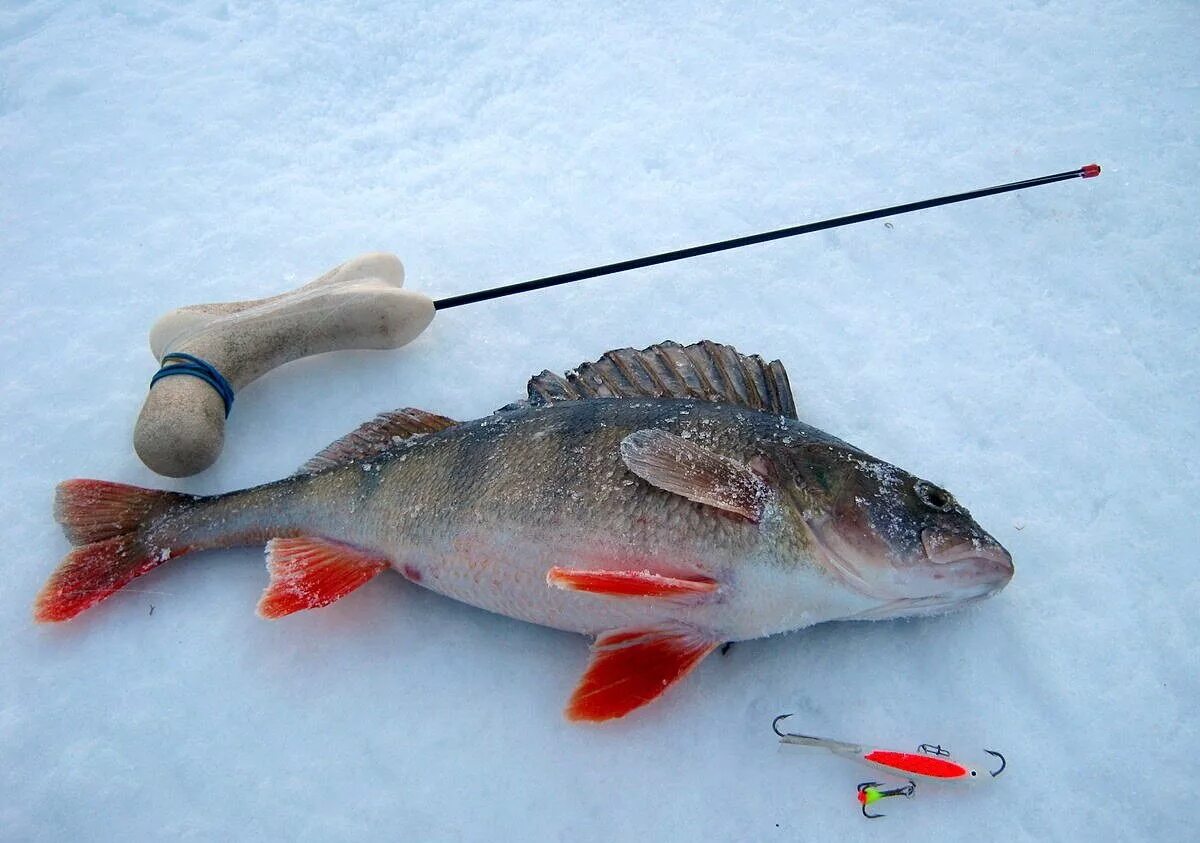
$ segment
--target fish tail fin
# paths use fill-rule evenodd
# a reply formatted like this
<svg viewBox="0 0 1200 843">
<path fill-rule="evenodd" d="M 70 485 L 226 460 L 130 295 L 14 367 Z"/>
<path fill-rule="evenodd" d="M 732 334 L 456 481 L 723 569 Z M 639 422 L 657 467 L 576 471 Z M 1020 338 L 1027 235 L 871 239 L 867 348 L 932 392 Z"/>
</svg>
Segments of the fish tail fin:
<svg viewBox="0 0 1200 843">
<path fill-rule="evenodd" d="M 88 479 L 74 479 L 62 482 L 57 486 L 54 504 L 54 517 L 61 524 L 68 539 L 73 545 L 84 545 L 105 540 L 137 530 L 149 520 L 174 504 L 191 497 L 174 492 L 155 490 L 124 484 Z"/>
<path fill-rule="evenodd" d="M 77 546 L 64 558 L 35 599 L 34 616 L 38 622 L 59 622 L 68 620 L 169 559 L 184 554 L 192 548 L 151 545 L 144 540 L 146 532 L 164 513 L 192 500 L 190 496 L 103 481 L 78 479 L 61 482 L 56 491 L 54 514 L 70 541 Z"/>
</svg>

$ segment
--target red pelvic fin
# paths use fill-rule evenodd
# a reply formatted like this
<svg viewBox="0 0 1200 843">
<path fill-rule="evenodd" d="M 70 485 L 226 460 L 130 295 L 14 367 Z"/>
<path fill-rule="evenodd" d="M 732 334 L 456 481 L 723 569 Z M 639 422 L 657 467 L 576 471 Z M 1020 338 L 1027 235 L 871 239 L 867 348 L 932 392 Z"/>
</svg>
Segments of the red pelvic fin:
<svg viewBox="0 0 1200 843">
<path fill-rule="evenodd" d="M 694 631 L 672 627 L 618 630 L 601 635 L 594 644 L 592 659 L 569 702 L 565 714 L 569 720 L 598 722 L 618 718 L 656 699 L 670 686 L 684 677 L 719 644 Z"/>
<path fill-rule="evenodd" d="M 68 620 L 169 559 L 187 552 L 189 547 L 149 547 L 142 540 L 143 528 L 149 526 L 163 511 L 190 499 L 185 495 L 96 480 L 77 479 L 61 482 L 56 491 L 54 513 L 71 542 L 79 546 L 66 556 L 35 599 L 34 616 L 38 622 L 58 622 Z"/>
<path fill-rule="evenodd" d="M 718 586 L 716 581 L 706 577 L 679 578 L 660 575 L 645 571 L 600 571 L 578 570 L 554 567 L 547 573 L 547 583 L 558 588 L 610 596 L 648 598 L 700 598 L 715 591 Z"/>
<path fill-rule="evenodd" d="M 267 544 L 267 565 L 271 579 L 258 604 L 257 613 L 264 618 L 275 619 L 301 610 L 326 606 L 350 593 L 390 566 L 390 561 L 376 553 L 320 537 L 275 538 Z"/>
</svg>

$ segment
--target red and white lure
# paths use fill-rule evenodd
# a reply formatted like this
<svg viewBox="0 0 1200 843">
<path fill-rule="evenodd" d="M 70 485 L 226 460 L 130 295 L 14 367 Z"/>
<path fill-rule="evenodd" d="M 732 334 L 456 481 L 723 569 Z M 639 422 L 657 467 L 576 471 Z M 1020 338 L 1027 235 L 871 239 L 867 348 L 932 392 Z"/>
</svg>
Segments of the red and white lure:
<svg viewBox="0 0 1200 843">
<path fill-rule="evenodd" d="M 899 777 L 909 779 L 912 787 L 899 789 L 895 792 L 880 792 L 880 796 L 911 795 L 915 786 L 914 780 L 974 783 L 987 780 L 978 770 L 955 760 L 939 745 L 921 744 L 915 753 L 876 748 L 840 741 L 799 734 L 781 732 L 779 722 L 792 715 L 784 714 L 775 718 L 772 727 L 783 743 L 827 749 L 834 754 L 861 762 Z M 870 782 L 859 785 L 859 795 L 865 817 L 874 818 L 883 815 L 866 813 L 866 805 L 880 798 L 870 799 L 872 792 L 877 790 L 878 783 Z M 1006 767 L 1006 760 L 999 752 L 986 749 L 982 750 L 1000 760 L 1000 767 L 994 771 L 988 771 L 990 779 L 998 776 Z M 868 801 L 863 799 L 864 793 L 868 795 Z"/>
</svg>

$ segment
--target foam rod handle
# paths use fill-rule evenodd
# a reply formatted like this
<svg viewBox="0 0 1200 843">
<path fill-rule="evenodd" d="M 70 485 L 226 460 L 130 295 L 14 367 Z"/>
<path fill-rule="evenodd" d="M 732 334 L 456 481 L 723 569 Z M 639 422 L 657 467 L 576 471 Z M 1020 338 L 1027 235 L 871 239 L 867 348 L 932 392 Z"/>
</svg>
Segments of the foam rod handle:
<svg viewBox="0 0 1200 843">
<path fill-rule="evenodd" d="M 224 377 L 234 393 L 275 367 L 302 357 L 342 349 L 391 349 L 407 344 L 427 328 L 435 313 L 433 301 L 419 292 L 403 289 L 404 269 L 396 255 L 374 252 L 351 260 L 298 289 L 265 299 L 186 306 L 163 315 L 150 330 L 150 347 L 157 361 L 172 353 L 182 353 L 206 362 Z M 134 429 L 134 448 L 144 463 L 155 472 L 172 477 L 190 476 L 208 467 L 219 457 L 224 441 L 226 403 L 217 388 L 201 377 L 179 375 L 159 378 L 151 387 Z M 187 364 L 168 358 L 163 367 Z"/>
</svg>

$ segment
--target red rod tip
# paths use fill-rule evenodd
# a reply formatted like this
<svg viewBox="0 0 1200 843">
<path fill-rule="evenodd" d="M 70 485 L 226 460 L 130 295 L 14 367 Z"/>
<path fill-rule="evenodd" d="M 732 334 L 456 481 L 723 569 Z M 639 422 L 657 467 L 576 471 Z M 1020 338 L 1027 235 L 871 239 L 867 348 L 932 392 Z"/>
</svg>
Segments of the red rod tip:
<svg viewBox="0 0 1200 843">
<path fill-rule="evenodd" d="M 1083 166 L 1080 171 L 1082 178 L 1092 178 L 1100 175 L 1101 171 L 1100 165 L 1094 163 Z"/>
</svg>

